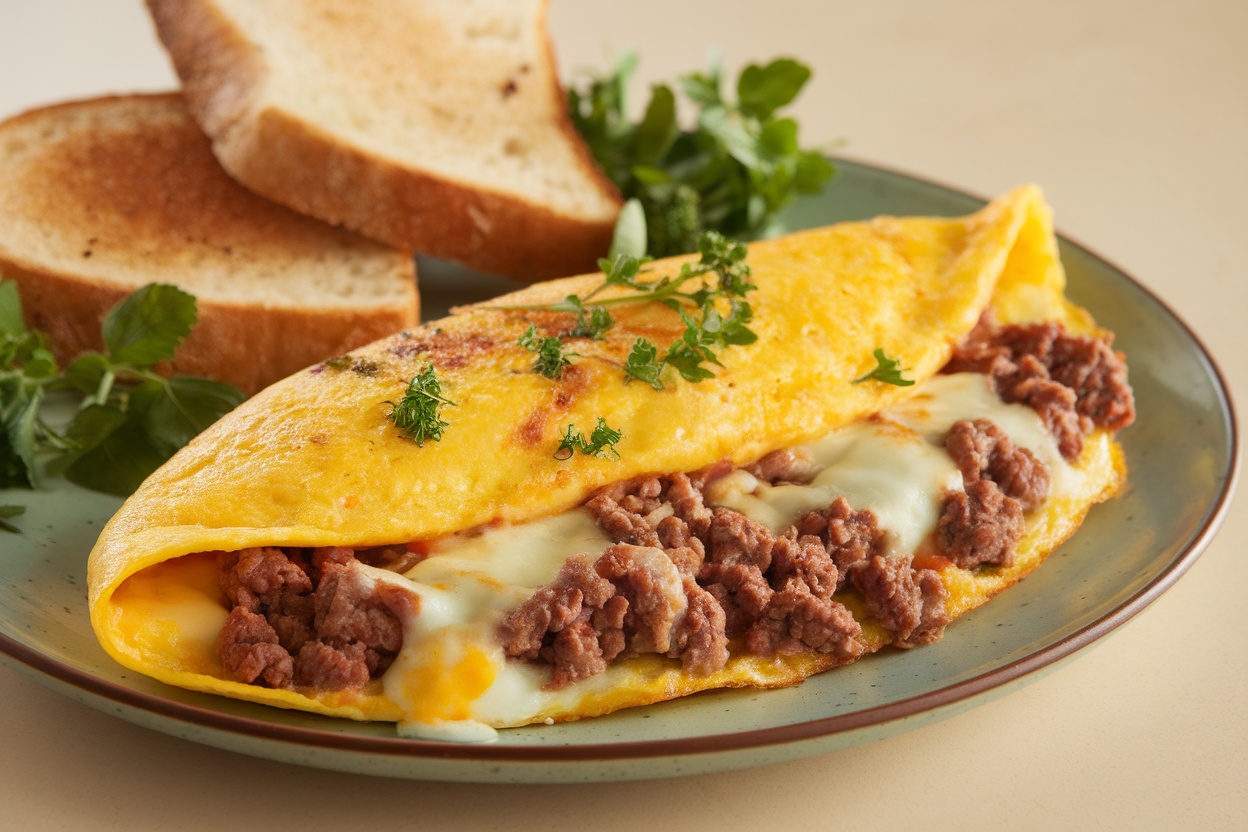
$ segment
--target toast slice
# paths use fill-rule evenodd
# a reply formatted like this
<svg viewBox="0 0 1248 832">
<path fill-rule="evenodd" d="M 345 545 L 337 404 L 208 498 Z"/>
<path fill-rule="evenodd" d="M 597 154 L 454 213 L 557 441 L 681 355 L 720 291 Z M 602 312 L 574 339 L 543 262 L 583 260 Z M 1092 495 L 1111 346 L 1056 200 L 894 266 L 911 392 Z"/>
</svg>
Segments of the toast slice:
<svg viewBox="0 0 1248 832">
<path fill-rule="evenodd" d="M 293 209 L 355 230 L 399 248 L 454 260 L 476 269 L 530 280 L 590 271 L 607 250 L 621 199 L 570 123 L 546 29 L 546 0 L 268 0 L 147 0 L 158 32 L 172 59 L 191 106 L 226 171 L 248 187 Z"/>
<path fill-rule="evenodd" d="M 100 325 L 108 309 L 125 295 L 150 282 L 173 283 L 198 297 L 199 322 L 165 371 L 192 374 L 228 382 L 250 394 L 300 369 L 418 322 L 418 307 L 413 260 L 407 254 L 299 214 L 256 195 L 234 182 L 221 168 L 179 93 L 98 98 L 37 109 L 0 123 L 0 276 L 17 281 L 28 325 L 48 332 L 58 359 L 64 363 L 85 350 L 101 350 Z"/>
</svg>

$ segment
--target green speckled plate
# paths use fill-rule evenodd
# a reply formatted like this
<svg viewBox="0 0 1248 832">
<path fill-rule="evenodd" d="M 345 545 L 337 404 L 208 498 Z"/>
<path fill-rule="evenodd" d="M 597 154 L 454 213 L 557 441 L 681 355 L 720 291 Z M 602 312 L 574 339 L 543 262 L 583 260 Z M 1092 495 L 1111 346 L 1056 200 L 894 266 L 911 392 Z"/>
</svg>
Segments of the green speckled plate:
<svg viewBox="0 0 1248 832">
<path fill-rule="evenodd" d="M 1116 346 L 1128 353 L 1140 417 L 1122 436 L 1130 469 L 1130 485 L 1118 499 L 1093 509 L 1081 531 L 1028 579 L 951 627 L 942 641 L 923 649 L 887 652 L 783 690 L 715 692 L 572 724 L 505 730 L 496 743 L 452 744 L 400 739 L 390 726 L 337 721 L 169 688 L 114 664 L 96 643 L 88 623 L 85 581 L 87 553 L 118 501 L 59 483 L 40 493 L 0 491 L 0 502 L 28 505 L 20 536 L 0 534 L 0 649 L 8 661 L 68 696 L 147 727 L 214 746 L 277 760 L 353 772 L 426 779 L 509 782 L 562 782 L 664 777 L 765 764 L 809 756 L 882 738 L 955 714 L 1025 683 L 1130 619 L 1176 581 L 1205 548 L 1227 510 L 1236 477 L 1237 442 L 1231 405 L 1219 373 L 1197 339 L 1160 301 L 1121 271 L 1077 244 L 1061 240 L 1071 296 L 1117 334 Z M 824 196 L 801 203 L 786 218 L 794 228 L 888 213 L 952 215 L 973 211 L 982 200 L 900 174 L 842 161 L 837 179 Z M 420 264 L 427 314 L 440 315 L 452 304 L 479 299 L 511 288 L 508 282 L 435 263 Z"/>
</svg>

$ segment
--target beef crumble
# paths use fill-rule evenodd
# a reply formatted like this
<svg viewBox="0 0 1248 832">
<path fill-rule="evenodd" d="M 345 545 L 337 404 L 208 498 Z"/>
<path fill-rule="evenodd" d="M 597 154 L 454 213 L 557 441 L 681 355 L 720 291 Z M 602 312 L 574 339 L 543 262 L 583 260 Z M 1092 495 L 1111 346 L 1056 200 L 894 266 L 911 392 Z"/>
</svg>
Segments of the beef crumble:
<svg viewBox="0 0 1248 832">
<path fill-rule="evenodd" d="M 1060 324 L 1049 322 L 1024 325 L 998 325 L 985 318 L 956 349 L 942 373 L 977 372 L 986 374 L 1002 401 L 1027 404 L 1037 411 L 1056 440 L 1065 459 L 1074 459 L 1082 449 L 1083 435 L 1097 427 L 1114 431 L 1129 426 L 1135 419 L 1134 397 L 1127 380 L 1127 367 L 1123 355 L 1112 349 L 1112 336 L 1095 337 L 1070 334 Z"/>
<path fill-rule="evenodd" d="M 220 585 L 232 609 L 218 637 L 218 653 L 227 672 L 238 681 L 276 688 L 306 688 L 326 690 L 359 689 L 385 672 L 402 646 L 402 620 L 412 613 L 413 596 L 396 587 L 372 579 L 357 567 L 354 551 L 336 546 L 314 549 L 262 547 L 221 554 L 218 559 Z"/>
</svg>

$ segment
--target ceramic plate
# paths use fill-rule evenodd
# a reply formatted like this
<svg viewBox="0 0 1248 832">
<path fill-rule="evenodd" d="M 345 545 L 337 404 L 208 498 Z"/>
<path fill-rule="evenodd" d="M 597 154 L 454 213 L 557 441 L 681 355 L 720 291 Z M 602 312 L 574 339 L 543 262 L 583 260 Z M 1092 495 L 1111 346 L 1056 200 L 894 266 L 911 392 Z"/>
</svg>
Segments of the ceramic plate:
<svg viewBox="0 0 1248 832">
<path fill-rule="evenodd" d="M 559 782 L 661 777 L 758 765 L 809 756 L 874 740 L 949 716 L 1027 682 L 1125 622 L 1176 581 L 1206 546 L 1228 507 L 1238 457 L 1233 415 L 1221 378 L 1196 337 L 1150 293 L 1113 266 L 1075 243 L 1061 240 L 1071 296 L 1117 334 L 1116 346 L 1127 352 L 1138 403 L 1139 421 L 1121 435 L 1130 468 L 1130 485 L 1118 499 L 1093 509 L 1082 529 L 1038 571 L 995 601 L 959 620 L 936 645 L 910 651 L 888 651 L 785 690 L 715 692 L 572 724 L 506 730 L 493 744 L 451 744 L 400 739 L 389 725 L 356 724 L 227 700 L 164 686 L 114 664 L 96 643 L 88 623 L 85 579 L 87 553 L 118 501 L 57 482 L 44 492 L 0 492 L 0 502 L 29 506 L 18 520 L 25 534 L 0 536 L 4 576 L 0 584 L 0 647 L 7 660 L 72 698 L 172 735 L 256 756 L 339 770 L 410 778 L 510 782 Z M 793 229 L 885 213 L 951 215 L 970 213 L 983 201 L 927 182 L 845 161 L 826 195 L 800 203 L 786 217 Z M 429 314 L 508 289 L 511 283 L 423 262 L 422 283 Z"/>
</svg>

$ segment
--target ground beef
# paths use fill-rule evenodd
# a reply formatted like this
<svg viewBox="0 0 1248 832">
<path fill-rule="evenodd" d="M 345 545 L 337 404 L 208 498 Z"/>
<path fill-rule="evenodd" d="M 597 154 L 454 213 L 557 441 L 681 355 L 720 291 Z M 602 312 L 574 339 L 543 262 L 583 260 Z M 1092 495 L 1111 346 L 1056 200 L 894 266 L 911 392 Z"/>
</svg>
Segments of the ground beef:
<svg viewBox="0 0 1248 832">
<path fill-rule="evenodd" d="M 1050 479 L 1048 468 L 1026 449 L 1016 447 L 1004 432 L 988 419 L 955 422 L 946 437 L 946 449 L 961 471 L 965 490 L 946 492 L 935 535 L 936 550 L 959 567 L 970 569 L 985 566 L 1007 566 L 1012 565 L 1014 550 L 1024 531 L 1024 513 L 1041 504 L 1049 493 Z"/>
<path fill-rule="evenodd" d="M 821 600 L 830 600 L 840 584 L 840 572 L 832 555 L 822 540 L 814 535 L 804 535 L 798 539 L 795 528 L 788 533 L 776 539 L 771 550 L 771 583 L 777 590 L 785 588 L 794 580 L 803 585 L 812 596 Z"/>
<path fill-rule="evenodd" d="M 626 509 L 621 503 L 611 495 L 606 493 L 599 493 L 586 504 L 586 508 L 593 514 L 600 528 L 614 540 L 634 545 L 657 546 L 659 541 L 656 531 L 646 519 L 646 514 Z M 623 495 L 621 499 L 628 500 L 631 495 Z"/>
<path fill-rule="evenodd" d="M 556 633 L 542 652 L 541 657 L 553 667 L 552 680 L 548 686 L 552 688 L 559 688 L 604 671 L 609 665 L 603 651 L 599 635 L 586 618 L 579 617 Z"/>
<path fill-rule="evenodd" d="M 979 480 L 966 485 L 965 491 L 951 491 L 946 494 L 935 533 L 935 541 L 938 552 L 959 567 L 973 569 L 985 565 L 1007 567 L 1013 563 L 1014 547 L 1021 538 L 1024 530 L 1023 508 L 1019 501 L 1004 494 L 996 484 L 989 480 Z"/>
<path fill-rule="evenodd" d="M 231 611 L 218 637 L 218 650 L 222 663 L 232 678 L 240 682 L 277 688 L 289 686 L 293 677 L 293 660 L 289 652 L 279 644 L 278 635 L 263 615 L 252 612 L 241 606 L 236 606 Z"/>
<path fill-rule="evenodd" d="M 1122 429 L 1132 423 L 1135 412 L 1133 394 L 1127 380 L 1127 369 L 1123 356 L 1112 349 L 1112 338 L 1074 335 L 1055 322 L 1000 326 L 984 320 L 958 347 L 943 372 L 979 372 L 987 374 L 1002 401 L 1027 404 L 1037 410 L 1067 459 L 1076 457 L 1082 447 L 1082 435 L 1097 427 L 1112 430 Z"/>
<path fill-rule="evenodd" d="M 365 645 L 358 642 L 335 648 L 319 641 L 309 641 L 303 645 L 295 658 L 294 686 L 326 690 L 347 690 L 363 688 L 371 678 Z"/>
<path fill-rule="evenodd" d="M 553 583 L 542 588 L 507 616 L 500 627 L 504 650 L 511 657 L 543 660 L 554 669 L 548 687 L 555 689 L 605 670 L 609 662 L 625 651 L 631 654 L 657 653 L 679 659 L 692 672 L 709 673 L 721 668 L 728 658 L 723 609 L 689 576 L 684 574 L 662 549 L 620 544 L 612 545 L 593 563 L 585 556 L 569 559 Z"/>
<path fill-rule="evenodd" d="M 681 659 L 683 668 L 688 672 L 697 675 L 707 675 L 724 667 L 729 656 L 728 641 L 725 630 L 726 624 L 723 609 L 709 592 L 698 585 L 694 579 L 684 576 L 683 589 L 687 599 L 687 607 L 684 615 L 677 624 L 673 633 L 672 642 L 667 655 Z"/>
<path fill-rule="evenodd" d="M 752 653 L 763 656 L 790 654 L 811 650 L 835 655 L 842 659 L 857 658 L 865 649 L 857 637 L 861 635 L 861 627 L 846 607 L 839 603 L 815 597 L 800 580 L 794 579 L 773 595 L 766 611 L 751 627 L 746 635 L 746 647 Z"/>
<path fill-rule="evenodd" d="M 263 610 L 280 609 L 296 604 L 314 590 L 309 573 L 310 568 L 301 553 L 294 559 L 288 557 L 282 549 L 265 547 L 248 549 L 221 555 L 221 587 L 232 606 L 241 607 L 253 613 Z"/>
<path fill-rule="evenodd" d="M 280 688 L 290 687 L 329 690 L 358 689 L 384 672 L 393 661 L 402 645 L 402 619 L 411 613 L 416 600 L 401 589 L 372 580 L 356 565 L 353 550 L 329 547 L 311 551 L 265 547 L 220 554 L 218 561 L 221 587 L 232 608 L 218 638 L 218 654 L 230 677 L 248 683 Z"/>
<path fill-rule="evenodd" d="M 786 448 L 769 453 L 752 465 L 746 466 L 745 470 L 760 480 L 773 485 L 777 483 L 809 483 L 813 478 L 817 469 L 809 453 L 800 448 Z"/>
<path fill-rule="evenodd" d="M 500 629 L 505 651 L 509 656 L 533 659 L 538 657 L 548 634 L 557 634 L 575 621 L 586 607 L 591 610 L 602 607 L 608 599 L 615 595 L 615 587 L 608 581 L 598 575 L 588 557 L 578 557 L 567 560 L 553 583 L 543 587 L 505 618 Z"/>
<path fill-rule="evenodd" d="M 362 685 L 369 676 L 379 675 L 394 659 L 402 645 L 402 625 L 400 617 L 405 611 L 402 606 L 408 596 L 399 589 L 378 583 L 353 565 L 349 549 L 316 550 L 312 560 L 319 570 L 320 580 L 314 595 L 314 631 L 317 642 L 336 650 L 346 651 L 353 661 L 358 653 L 367 670 Z"/>
<path fill-rule="evenodd" d="M 901 647 L 933 642 L 940 637 L 949 620 L 945 606 L 947 592 L 937 573 L 932 570 L 915 570 L 908 555 L 875 555 L 853 567 L 851 578 L 873 616 L 896 636 L 894 643 Z"/>
<path fill-rule="evenodd" d="M 743 634 L 764 611 L 769 603 L 772 590 L 765 573 L 771 563 L 771 550 L 775 540 L 769 529 L 734 510 L 718 507 L 713 510 L 709 536 L 710 541 L 709 554 L 698 575 L 698 580 L 724 609 L 728 636 Z"/>
<path fill-rule="evenodd" d="M 1015 447 L 1008 435 L 989 419 L 961 420 L 952 426 L 945 439 L 946 450 L 959 468 L 965 484 L 985 479 L 994 481 L 1004 494 L 1019 501 L 1024 511 L 1035 508 L 1047 498 L 1050 486 L 1050 476 L 1047 466 L 1036 458 L 1028 449 Z"/>
<path fill-rule="evenodd" d="M 684 615 L 687 604 L 682 588 L 683 581 L 678 570 L 666 553 L 659 549 L 618 544 L 608 548 L 594 565 L 598 575 L 611 582 L 619 596 L 628 601 L 622 624 L 627 649 L 635 653 L 667 653 L 671 646 L 673 629 L 678 619 Z"/>
<path fill-rule="evenodd" d="M 882 535 L 873 511 L 853 509 L 844 497 L 836 499 L 825 511 L 812 512 L 799 519 L 796 525 L 797 532 L 802 535 L 814 535 L 820 538 L 838 572 L 838 588 L 846 581 L 854 566 L 880 551 L 882 544 Z"/>
</svg>

